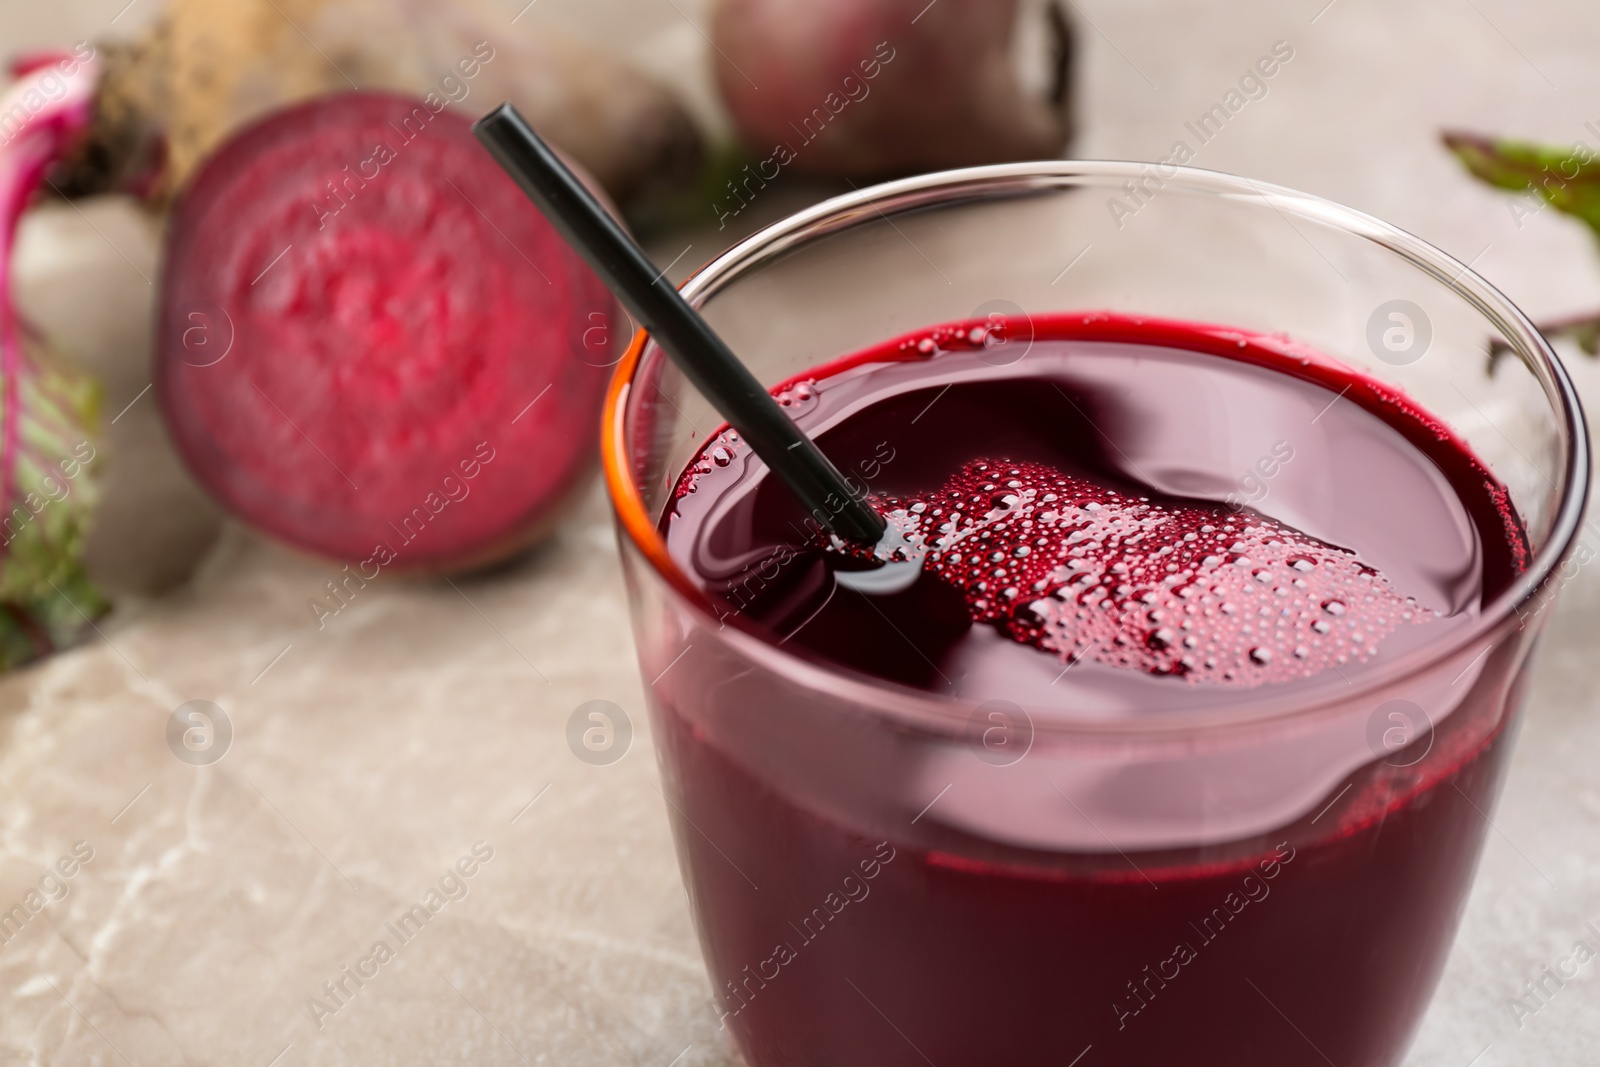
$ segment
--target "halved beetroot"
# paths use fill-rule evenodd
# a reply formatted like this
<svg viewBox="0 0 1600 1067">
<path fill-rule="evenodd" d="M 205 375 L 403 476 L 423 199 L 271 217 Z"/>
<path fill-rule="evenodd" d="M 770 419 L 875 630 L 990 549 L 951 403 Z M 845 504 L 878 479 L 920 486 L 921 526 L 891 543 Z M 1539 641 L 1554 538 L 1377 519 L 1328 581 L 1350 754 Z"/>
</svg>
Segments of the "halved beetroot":
<svg viewBox="0 0 1600 1067">
<path fill-rule="evenodd" d="M 202 167 L 174 209 L 163 273 L 154 383 L 177 448 L 201 483 L 248 523 L 297 547 L 340 560 L 407 569 L 450 569 L 492 562 L 535 538 L 591 463 L 603 390 L 621 341 L 610 293 L 470 135 L 468 119 L 403 96 L 355 91 L 281 111 L 238 134 Z"/>
</svg>

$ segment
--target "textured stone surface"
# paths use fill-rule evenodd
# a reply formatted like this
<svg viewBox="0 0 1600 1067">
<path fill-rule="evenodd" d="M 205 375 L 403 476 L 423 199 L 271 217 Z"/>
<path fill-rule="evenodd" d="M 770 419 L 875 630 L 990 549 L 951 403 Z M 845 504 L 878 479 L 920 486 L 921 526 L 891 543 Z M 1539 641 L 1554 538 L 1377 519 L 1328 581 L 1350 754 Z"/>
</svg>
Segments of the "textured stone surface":
<svg viewBox="0 0 1600 1067">
<path fill-rule="evenodd" d="M 598 490 L 543 550 L 509 570 L 469 581 L 410 583 L 379 579 L 318 630 L 308 607 L 332 572 L 229 527 L 192 582 L 158 600 L 126 603 L 94 643 L 0 682 L 0 909 L 10 909 L 80 840 L 95 856 L 65 884 L 71 890 L 0 948 L 0 1064 L 392 1064 L 731 1065 L 737 1060 L 718 1037 L 655 782 L 609 525 Z M 1318 192 L 1394 220 L 1475 264 L 1539 317 L 1600 307 L 1593 241 L 1548 211 L 1517 226 L 1501 197 L 1464 181 L 1432 139 L 1442 124 L 1600 143 L 1600 73 L 1591 62 L 1600 9 L 1577 3 L 1370 4 L 1350 0 L 1216 5 L 1084 2 L 1085 156 L 1156 158 L 1278 38 L 1293 42 L 1297 56 L 1195 161 Z M 1600 963 L 1590 965 L 1519 1029 L 1507 1002 L 1600 916 L 1600 700 L 1592 642 L 1600 621 L 1600 581 L 1587 569 L 1573 583 L 1543 648 L 1526 724 L 1457 949 L 1409 1062 L 1414 1067 L 1590 1064 L 1600 1040 Z M 47 327 L 75 327 L 119 397 L 137 390 L 140 349 L 123 341 L 150 290 L 110 246 L 72 301 L 29 295 Z M 535 32 L 541 17 L 566 22 L 635 55 L 687 57 L 675 71 L 692 88 L 702 43 L 678 15 L 701 7 L 643 0 L 541 5 L 512 27 L 521 0 L 506 2 L 507 33 Z M 453 900 L 319 1031 L 305 1004 L 481 840 L 494 852 Z M 563 740 L 567 717 L 581 701 L 600 698 L 621 704 L 641 731 L 627 757 L 605 768 L 576 761 Z M 125 0 L 0 9 L 0 41 L 26 43 L 103 32 Z M 176 761 L 164 740 L 170 712 L 192 698 L 216 701 L 236 731 L 227 757 L 207 768 Z M 121 241 L 126 231 L 94 211 L 31 235 L 36 265 L 79 241 Z M 684 264 L 702 260 L 727 241 L 708 228 L 662 243 L 663 263 L 694 241 Z M 157 0 L 140 0 L 114 28 L 148 17 Z M 759 207 L 769 214 L 805 193 L 779 191 Z M 1600 374 L 1581 367 L 1588 397 L 1600 403 Z"/>
</svg>

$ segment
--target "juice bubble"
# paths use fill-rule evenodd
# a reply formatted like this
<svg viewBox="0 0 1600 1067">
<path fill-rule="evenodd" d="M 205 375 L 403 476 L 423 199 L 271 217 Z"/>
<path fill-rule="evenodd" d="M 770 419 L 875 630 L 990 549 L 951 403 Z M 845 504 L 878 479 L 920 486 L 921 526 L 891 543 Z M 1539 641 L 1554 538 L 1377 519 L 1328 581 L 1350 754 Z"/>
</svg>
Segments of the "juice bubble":
<svg viewBox="0 0 1600 1067">
<path fill-rule="evenodd" d="M 1339 664 L 1370 659 L 1382 638 L 1402 625 L 1424 624 L 1434 618 L 1353 553 L 1254 513 L 1225 516 L 1203 507 L 1154 503 L 1039 464 L 983 460 L 971 462 L 939 490 L 913 497 L 879 501 L 896 516 L 903 537 L 897 550 L 961 591 L 974 622 L 991 624 L 1015 640 L 1072 659 L 1085 655 L 1099 662 L 1187 680 L 1249 686 L 1306 678 Z"/>
</svg>

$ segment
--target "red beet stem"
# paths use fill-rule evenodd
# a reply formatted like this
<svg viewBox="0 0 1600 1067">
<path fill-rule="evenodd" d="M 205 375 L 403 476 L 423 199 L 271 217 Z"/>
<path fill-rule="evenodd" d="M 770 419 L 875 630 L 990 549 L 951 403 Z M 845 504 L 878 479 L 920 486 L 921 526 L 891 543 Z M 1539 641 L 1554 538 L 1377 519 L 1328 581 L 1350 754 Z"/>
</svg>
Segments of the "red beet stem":
<svg viewBox="0 0 1600 1067">
<path fill-rule="evenodd" d="M 20 450 L 22 384 L 28 368 L 23 348 L 23 327 L 13 304 L 11 260 L 21 216 L 47 172 L 89 124 L 91 103 L 100 71 L 89 48 L 87 57 L 69 53 L 33 55 L 15 67 L 21 76 L 0 99 L 0 506 L 10 509 L 17 487 Z"/>
</svg>

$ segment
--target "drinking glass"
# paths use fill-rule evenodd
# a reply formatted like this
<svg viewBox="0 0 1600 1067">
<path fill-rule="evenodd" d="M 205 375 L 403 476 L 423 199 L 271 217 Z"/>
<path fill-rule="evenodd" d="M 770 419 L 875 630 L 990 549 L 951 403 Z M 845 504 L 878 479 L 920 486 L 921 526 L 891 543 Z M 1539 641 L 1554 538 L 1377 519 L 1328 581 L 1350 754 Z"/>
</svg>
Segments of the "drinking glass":
<svg viewBox="0 0 1600 1067">
<path fill-rule="evenodd" d="M 1109 721 L 1052 710 L 945 698 L 840 669 L 774 644 L 727 606 L 713 606 L 667 553 L 658 528 L 679 474 L 723 421 L 644 334 L 635 338 L 610 388 L 603 444 L 666 805 L 720 1020 L 753 1066 L 1293 1064 L 1382 1067 L 1399 1063 L 1440 976 L 1478 861 L 1527 687 L 1529 655 L 1555 592 L 1589 553 L 1574 554 L 1590 471 L 1579 401 L 1554 353 L 1521 312 L 1467 266 L 1389 224 L 1311 196 L 1221 173 L 1147 164 L 1060 161 L 961 170 L 892 182 L 833 199 L 762 230 L 704 266 L 682 290 L 766 384 L 933 323 L 1099 311 L 1221 324 L 1300 343 L 1403 390 L 1465 440 L 1505 486 L 1533 547 L 1524 572 L 1452 636 L 1315 686 L 1244 688 L 1185 711 L 1151 709 Z M 1318 487 L 1286 464 L 1262 510 Z"/>
</svg>

